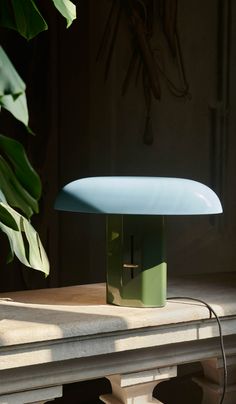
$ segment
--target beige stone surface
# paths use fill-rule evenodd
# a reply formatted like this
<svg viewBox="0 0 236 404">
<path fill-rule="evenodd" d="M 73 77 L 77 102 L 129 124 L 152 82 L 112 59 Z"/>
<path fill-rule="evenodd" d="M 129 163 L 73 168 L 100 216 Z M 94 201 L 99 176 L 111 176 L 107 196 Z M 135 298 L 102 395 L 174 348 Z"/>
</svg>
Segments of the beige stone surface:
<svg viewBox="0 0 236 404">
<path fill-rule="evenodd" d="M 90 336 L 127 330 L 148 328 L 197 321 L 209 318 L 209 311 L 203 305 L 193 302 L 170 301 L 164 308 L 130 308 L 107 305 L 105 301 L 105 284 L 76 286 L 54 289 L 35 290 L 1 294 L 0 299 L 0 346 L 5 346 L 43 341 L 56 340 L 63 338 Z M 236 287 L 236 273 L 225 274 L 215 274 L 177 278 L 169 281 L 168 294 L 172 296 L 189 296 L 204 299 L 213 306 L 219 316 L 236 316 L 236 301 L 235 297 Z"/>
</svg>

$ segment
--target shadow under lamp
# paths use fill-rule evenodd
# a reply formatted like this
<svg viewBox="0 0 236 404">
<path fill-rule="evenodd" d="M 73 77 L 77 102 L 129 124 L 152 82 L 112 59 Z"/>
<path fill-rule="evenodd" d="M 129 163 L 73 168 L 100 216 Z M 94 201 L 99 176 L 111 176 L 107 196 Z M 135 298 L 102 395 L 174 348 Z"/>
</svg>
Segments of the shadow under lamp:
<svg viewBox="0 0 236 404">
<path fill-rule="evenodd" d="M 94 177 L 79 179 L 68 184 L 59 192 L 54 207 L 59 210 L 88 213 L 106 214 L 106 246 L 107 268 L 107 302 L 115 305 L 139 307 L 160 307 L 165 305 L 166 301 L 167 277 L 167 269 L 165 247 L 164 217 L 168 215 L 205 215 L 222 213 L 222 207 L 218 197 L 210 188 L 196 181 L 185 179 L 161 177 L 145 177 L 112 176 L 108 177 Z"/>
</svg>

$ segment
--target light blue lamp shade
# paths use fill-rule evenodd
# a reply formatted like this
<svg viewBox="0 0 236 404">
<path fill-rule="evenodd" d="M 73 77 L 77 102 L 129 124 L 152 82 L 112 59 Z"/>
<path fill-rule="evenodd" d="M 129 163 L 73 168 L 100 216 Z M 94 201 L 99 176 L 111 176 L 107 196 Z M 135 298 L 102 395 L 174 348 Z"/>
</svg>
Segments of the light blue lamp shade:
<svg viewBox="0 0 236 404">
<path fill-rule="evenodd" d="M 76 180 L 66 185 L 60 192 L 56 200 L 55 208 L 60 210 L 89 213 L 123 214 L 136 215 L 188 215 L 211 214 L 217 214 L 222 212 L 222 207 L 218 197 L 210 188 L 198 182 L 192 180 L 186 179 L 162 177 L 127 177 L 111 176 L 109 177 L 93 177 Z"/>
</svg>

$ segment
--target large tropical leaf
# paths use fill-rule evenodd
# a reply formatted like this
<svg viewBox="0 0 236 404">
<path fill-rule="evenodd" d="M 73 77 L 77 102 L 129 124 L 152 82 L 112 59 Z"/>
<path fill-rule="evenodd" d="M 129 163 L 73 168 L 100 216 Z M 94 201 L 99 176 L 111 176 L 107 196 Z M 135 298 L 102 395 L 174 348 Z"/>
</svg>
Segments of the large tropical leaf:
<svg viewBox="0 0 236 404">
<path fill-rule="evenodd" d="M 62 16 L 66 18 L 67 22 L 67 28 L 71 25 L 74 19 L 76 19 L 76 6 L 69 0 L 52 0 L 54 4 L 57 9 L 62 15 Z"/>
<path fill-rule="evenodd" d="M 49 264 L 47 256 L 41 242 L 38 234 L 28 220 L 13 209 L 6 203 L 0 202 L 0 207 L 7 211 L 14 221 L 17 226 L 18 230 L 13 229 L 13 226 L 9 227 L 9 226 L 0 221 L 0 228 L 7 236 L 9 240 L 12 255 L 16 255 L 19 260 L 25 265 L 40 271 L 44 272 L 46 276 L 49 274 Z"/>
<path fill-rule="evenodd" d="M 3 135 L 0 135 L 0 149 L 7 157 L 10 161 L 16 175 L 19 180 L 32 195 L 34 198 L 39 199 L 41 195 L 41 183 L 40 178 L 36 171 L 33 168 L 30 163 L 23 146 L 21 143 L 13 139 Z"/>
<path fill-rule="evenodd" d="M 27 104 L 25 93 L 22 93 L 18 98 L 14 100 L 14 99 L 11 95 L 7 95 L 3 96 L 0 100 L 0 105 L 11 113 L 16 119 L 20 121 L 28 128 L 28 124 L 29 118 Z"/>
<path fill-rule="evenodd" d="M 34 37 L 41 32 L 48 29 L 47 24 L 33 0 L 0 0 L 0 25 L 17 31 L 24 37 L 28 40 L 32 39 Z"/>
<path fill-rule="evenodd" d="M 4 225 L 11 228 L 12 229 L 16 231 L 18 231 L 19 230 L 17 224 L 15 220 L 5 207 L 3 203 L 0 203 L 0 222 Z"/>
<path fill-rule="evenodd" d="M 2 135 L 0 135 L 0 187 L 9 205 L 10 205 L 21 210 L 26 217 L 30 218 L 32 214 L 38 212 L 38 200 L 41 195 L 41 182 L 38 175 L 31 165 L 28 159 L 24 148 L 20 142 Z"/>
<path fill-rule="evenodd" d="M 19 208 L 28 219 L 33 213 L 38 211 L 38 200 L 41 194 L 41 183 L 39 177 L 32 167 L 27 157 L 24 149 L 21 143 L 0 134 L 0 228 L 8 237 L 11 248 L 11 256 L 16 255 L 24 265 L 43 271 L 47 275 L 49 271 L 49 266 L 47 258 L 37 233 L 26 218 L 11 207 Z M 49 27 L 40 12 L 34 0 L 0 0 L 0 26 L 6 27 L 17 31 L 28 40 Z M 0 111 L 2 107 L 9 111 L 13 116 L 24 124 L 28 129 L 28 112 L 25 94 L 25 84 L 16 71 L 3 49 L 0 46 Z M 69 0 L 52 0 L 58 11 L 66 18 L 68 28 L 76 17 L 76 6 Z"/>
<path fill-rule="evenodd" d="M 1 46 L 0 47 L 0 72 L 1 70 L 0 79 L 0 99 L 5 95 L 10 95 L 15 99 L 25 92 L 25 88 L 26 88 L 25 84 L 18 74 L 13 65 L 6 54 Z"/>
<path fill-rule="evenodd" d="M 2 47 L 0 47 L 0 66 L 1 70 L 0 79 L 0 107 L 2 107 L 9 111 L 14 117 L 20 121 L 27 127 L 29 131 L 28 124 L 29 119 L 28 112 L 27 103 L 25 93 L 25 84 L 16 71 L 10 60 L 4 51 Z"/>
</svg>

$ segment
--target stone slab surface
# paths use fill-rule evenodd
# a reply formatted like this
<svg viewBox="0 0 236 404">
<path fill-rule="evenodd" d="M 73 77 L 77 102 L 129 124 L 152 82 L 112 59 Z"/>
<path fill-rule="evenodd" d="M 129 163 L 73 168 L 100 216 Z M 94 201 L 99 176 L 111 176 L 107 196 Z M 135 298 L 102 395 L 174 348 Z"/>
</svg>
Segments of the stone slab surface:
<svg viewBox="0 0 236 404">
<path fill-rule="evenodd" d="M 127 330 L 131 330 L 197 321 L 209 318 L 209 311 L 203 305 L 193 302 L 170 301 L 164 308 L 130 308 L 107 305 L 105 299 L 105 284 L 94 284 L 66 287 L 62 288 L 15 292 L 0 294 L 0 347 L 45 341 L 64 339 L 72 337 L 82 337 Z M 169 281 L 168 296 L 188 296 L 203 299 L 213 306 L 218 315 L 228 317 L 236 315 L 236 273 L 226 273 L 222 274 L 215 274 L 179 277 Z"/>
</svg>

